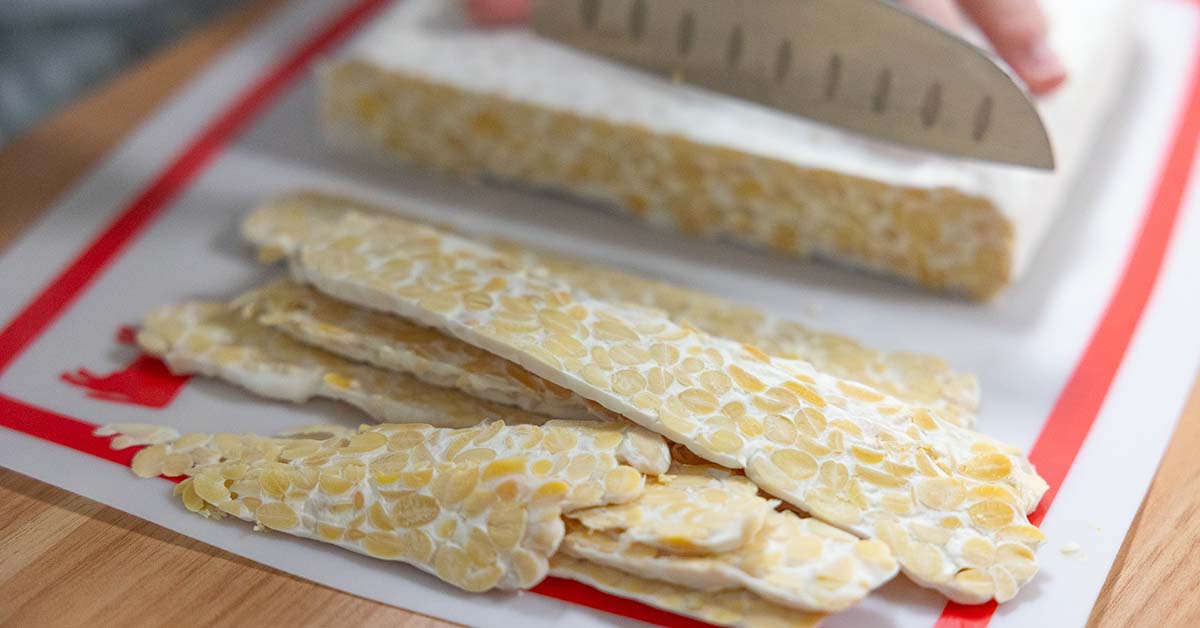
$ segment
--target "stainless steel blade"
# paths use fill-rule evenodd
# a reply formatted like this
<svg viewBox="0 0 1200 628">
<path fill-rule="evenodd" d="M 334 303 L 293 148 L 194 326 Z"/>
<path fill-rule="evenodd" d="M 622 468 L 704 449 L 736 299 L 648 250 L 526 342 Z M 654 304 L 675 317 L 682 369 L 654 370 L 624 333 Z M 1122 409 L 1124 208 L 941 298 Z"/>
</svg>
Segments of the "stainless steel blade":
<svg viewBox="0 0 1200 628">
<path fill-rule="evenodd" d="M 866 135 L 952 155 L 1050 169 L 1054 167 L 1053 148 L 1037 110 L 1022 86 L 984 52 L 962 39 L 881 0 L 535 0 L 533 28 L 543 36 L 614 59 Z"/>
</svg>

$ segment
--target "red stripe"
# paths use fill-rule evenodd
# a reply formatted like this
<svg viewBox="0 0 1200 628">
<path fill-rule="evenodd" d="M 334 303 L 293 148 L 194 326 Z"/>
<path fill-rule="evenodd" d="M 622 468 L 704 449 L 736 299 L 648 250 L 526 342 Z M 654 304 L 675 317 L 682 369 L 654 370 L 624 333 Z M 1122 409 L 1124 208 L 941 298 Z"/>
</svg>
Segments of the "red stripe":
<svg viewBox="0 0 1200 628">
<path fill-rule="evenodd" d="M 382 0 L 364 0 L 336 20 L 273 68 L 271 72 L 240 95 L 233 104 L 211 123 L 93 240 L 0 332 L 0 375 L 38 337 L 43 333 L 135 238 L 197 177 L 223 148 L 323 51 L 349 35 L 365 20 L 386 3 Z"/>
<path fill-rule="evenodd" d="M 98 437 L 91 435 L 97 426 L 93 424 L 43 409 L 0 394 L 0 425 L 25 434 L 126 466 L 130 464 L 133 456 L 139 448 L 129 448 L 117 451 L 110 448 L 109 437 Z"/>
<path fill-rule="evenodd" d="M 1200 133 L 1200 74 L 1193 73 L 1192 88 L 1183 122 L 1128 265 L 1100 323 L 1030 455 L 1052 486 L 1033 520 L 1040 521 L 1075 458 L 1105 396 L 1151 293 L 1173 228 Z M 205 169 L 216 155 L 323 51 L 348 35 L 386 2 L 382 0 L 365 0 L 357 4 L 288 57 L 246 92 L 214 121 L 0 332 L 0 374 L 67 309 L 101 272 Z M 94 425 L 55 413 L 0 395 L 0 425 L 127 466 L 137 449 L 111 451 L 107 440 L 91 436 Z M 627 617 L 666 626 L 696 628 L 705 624 L 601 592 L 576 582 L 550 578 L 534 590 L 539 593 Z M 983 628 L 991 618 L 995 605 L 968 607 L 948 604 L 936 628 Z"/>
<path fill-rule="evenodd" d="M 536 593 L 613 614 L 668 628 L 713 628 L 712 624 L 685 617 L 628 599 L 610 595 L 584 584 L 575 581 L 551 577 L 530 590 Z"/>
<path fill-rule="evenodd" d="M 1028 457 L 1049 485 L 1047 493 L 1029 519 L 1035 525 L 1040 525 L 1077 456 L 1100 411 L 1157 282 L 1184 198 L 1200 141 L 1200 61 L 1195 61 L 1192 69 L 1187 99 L 1181 111 L 1174 140 L 1125 267 L 1107 306 L 1082 355 L 1055 404 Z M 934 628 L 985 628 L 996 610 L 996 603 L 973 606 L 947 603 Z M 1199 45 L 1192 59 L 1200 59 Z"/>
</svg>

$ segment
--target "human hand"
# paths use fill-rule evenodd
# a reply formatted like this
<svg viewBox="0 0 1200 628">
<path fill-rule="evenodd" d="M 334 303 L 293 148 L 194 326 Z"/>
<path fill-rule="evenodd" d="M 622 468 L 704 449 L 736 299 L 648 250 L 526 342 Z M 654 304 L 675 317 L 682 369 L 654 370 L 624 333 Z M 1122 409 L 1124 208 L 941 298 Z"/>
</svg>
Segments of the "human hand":
<svg viewBox="0 0 1200 628">
<path fill-rule="evenodd" d="M 978 26 L 1002 58 L 1008 63 L 1034 94 L 1044 94 L 1052 91 L 1066 80 L 1067 74 L 1064 64 L 1049 44 L 1047 22 L 1038 0 L 902 0 L 906 6 L 951 30 L 961 31 L 967 18 Z M 532 0 L 466 0 L 469 13 L 478 24 L 496 26 L 522 23 L 528 20 Z"/>
</svg>

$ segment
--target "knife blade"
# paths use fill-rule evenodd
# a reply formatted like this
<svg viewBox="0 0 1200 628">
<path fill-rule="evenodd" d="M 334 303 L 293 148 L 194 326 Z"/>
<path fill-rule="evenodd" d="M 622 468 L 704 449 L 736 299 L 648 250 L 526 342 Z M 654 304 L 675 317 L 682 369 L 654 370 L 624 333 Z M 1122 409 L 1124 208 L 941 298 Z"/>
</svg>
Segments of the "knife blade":
<svg viewBox="0 0 1200 628">
<path fill-rule="evenodd" d="M 1037 108 L 1021 84 L 988 54 L 963 39 L 911 13 L 879 0 L 534 0 L 533 29 L 541 36 L 631 65 L 868 136 L 944 154 L 1045 169 L 1054 169 L 1053 147 Z"/>
</svg>

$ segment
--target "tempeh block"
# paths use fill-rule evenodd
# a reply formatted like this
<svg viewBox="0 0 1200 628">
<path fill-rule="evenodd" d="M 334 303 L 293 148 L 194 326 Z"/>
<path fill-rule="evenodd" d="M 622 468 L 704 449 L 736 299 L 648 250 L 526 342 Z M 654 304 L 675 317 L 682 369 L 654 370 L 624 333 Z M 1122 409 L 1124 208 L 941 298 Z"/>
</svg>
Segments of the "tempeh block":
<svg viewBox="0 0 1200 628">
<path fill-rule="evenodd" d="M 613 207 L 646 224 L 708 238 L 719 238 L 799 257 L 814 257 L 978 299 L 994 296 L 1026 270 L 1087 161 L 1108 111 L 1120 99 L 1135 57 L 1131 0 L 1057 0 L 1041 3 L 1049 16 L 1051 42 L 1069 70 L 1070 79 L 1052 95 L 1036 100 L 1053 142 L 1058 170 L 1049 172 L 943 156 L 861 136 L 754 103 L 660 78 L 542 37 L 526 28 L 473 28 L 459 3 L 442 0 L 406 0 L 389 8 L 319 72 L 321 109 L 328 141 L 339 148 L 461 176 L 512 182 Z M 838 90 L 874 90 L 878 71 L 894 63 L 897 85 L 904 79 L 903 59 L 847 61 Z M 624 4 L 602 3 L 609 25 L 624 23 Z M 946 84 L 944 107 L 964 106 L 963 90 Z M 917 110 L 917 105 L 894 96 L 888 106 Z M 792 75 L 788 82 L 824 81 L 825 77 Z M 699 19 L 697 29 L 714 28 Z"/>
</svg>

